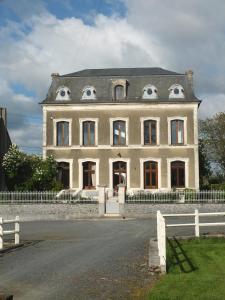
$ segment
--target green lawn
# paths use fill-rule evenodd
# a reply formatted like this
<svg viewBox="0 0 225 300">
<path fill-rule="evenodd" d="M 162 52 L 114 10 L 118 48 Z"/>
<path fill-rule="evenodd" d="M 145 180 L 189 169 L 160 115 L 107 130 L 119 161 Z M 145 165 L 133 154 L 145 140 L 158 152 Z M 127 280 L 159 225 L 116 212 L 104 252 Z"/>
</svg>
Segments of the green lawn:
<svg viewBox="0 0 225 300">
<path fill-rule="evenodd" d="M 162 277 L 158 283 L 150 290 L 147 299 L 152 300 L 158 299 L 163 300 L 175 299 L 190 300 L 194 299 L 201 300 L 221 300 L 225 299 L 225 239 L 221 238 L 199 238 L 201 239 L 185 240 L 172 240 L 169 246 L 167 242 L 167 252 L 168 273 Z"/>
</svg>

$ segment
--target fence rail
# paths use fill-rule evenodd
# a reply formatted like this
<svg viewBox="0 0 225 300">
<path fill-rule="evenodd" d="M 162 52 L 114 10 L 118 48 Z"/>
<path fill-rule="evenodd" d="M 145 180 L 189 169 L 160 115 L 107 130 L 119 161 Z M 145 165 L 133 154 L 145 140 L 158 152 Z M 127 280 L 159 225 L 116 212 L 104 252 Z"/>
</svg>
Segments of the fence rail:
<svg viewBox="0 0 225 300">
<path fill-rule="evenodd" d="M 20 241 L 19 233 L 20 231 L 19 220 L 19 216 L 15 216 L 17 217 L 13 220 L 4 220 L 4 219 L 0 217 L 0 250 L 2 250 L 4 245 L 4 236 L 7 235 L 13 235 L 15 236 L 14 241 L 15 239 L 15 245 L 18 245 Z M 4 230 L 3 226 L 5 225 L 3 224 L 15 224 L 14 226 L 14 230 Z"/>
<path fill-rule="evenodd" d="M 163 214 L 159 211 L 157 211 L 157 232 L 158 250 L 160 261 L 160 265 L 162 272 L 166 272 L 166 228 L 173 227 L 180 227 L 193 226 L 195 230 L 195 237 L 199 237 L 200 235 L 200 227 L 211 226 L 225 226 L 225 222 L 202 223 L 201 224 L 199 218 L 207 216 L 211 217 L 216 216 L 225 216 L 225 212 L 202 213 L 201 213 L 196 209 L 194 213 L 180 214 Z M 166 218 L 170 218 L 168 217 L 194 217 L 194 222 L 192 223 L 182 223 L 166 224 Z"/>
<path fill-rule="evenodd" d="M 72 204 L 81 203 L 96 203 L 97 201 L 92 195 L 83 197 L 79 192 L 78 194 L 71 192 L 66 192 L 68 191 L 62 192 L 44 191 L 42 192 L 0 192 L 0 205 L 3 204 L 63 204 L 68 203 Z"/>
<path fill-rule="evenodd" d="M 170 204 L 175 203 L 225 203 L 225 191 L 216 190 L 188 191 L 178 191 L 172 192 L 174 191 L 168 192 L 149 192 L 143 190 L 139 191 L 136 191 L 132 193 L 128 192 L 126 194 L 126 203 L 166 203 Z"/>
</svg>

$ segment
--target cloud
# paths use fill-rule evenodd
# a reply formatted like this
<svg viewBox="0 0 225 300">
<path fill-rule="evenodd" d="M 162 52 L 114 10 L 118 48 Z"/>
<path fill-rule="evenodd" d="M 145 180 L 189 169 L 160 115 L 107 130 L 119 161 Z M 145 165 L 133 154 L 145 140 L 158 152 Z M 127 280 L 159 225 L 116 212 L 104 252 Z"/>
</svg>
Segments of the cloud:
<svg viewBox="0 0 225 300">
<path fill-rule="evenodd" d="M 181 72 L 191 68 L 194 72 L 194 79 L 197 96 L 204 100 L 200 109 L 201 117 L 209 116 L 219 110 L 224 110 L 225 98 L 225 40 L 224 36 L 225 2 L 221 0 L 214 3 L 208 0 L 188 1 L 182 0 L 166 1 L 150 0 L 123 0 L 128 10 L 124 18 L 117 15 L 106 16 L 97 13 L 92 16 L 93 20 L 90 24 L 86 24 L 80 19 L 72 17 L 60 19 L 47 10 L 47 4 L 42 1 L 35 1 L 35 6 L 29 5 L 30 1 L 22 0 L 13 8 L 21 22 L 9 20 L 4 27 L 0 27 L 0 105 L 5 105 L 14 118 L 10 125 L 14 142 L 34 146 L 41 145 L 41 125 L 32 131 L 30 122 L 36 123 L 40 110 L 38 103 L 45 97 L 51 80 L 50 76 L 51 72 L 67 73 L 86 68 L 127 67 L 148 66 L 158 66 Z M 18 92 L 11 86 L 16 83 L 23 85 L 26 89 L 34 91 L 34 96 L 29 96 L 25 93 Z M 33 121 L 23 115 L 37 117 Z M 9 5 L 15 2 L 10 0 Z"/>
</svg>

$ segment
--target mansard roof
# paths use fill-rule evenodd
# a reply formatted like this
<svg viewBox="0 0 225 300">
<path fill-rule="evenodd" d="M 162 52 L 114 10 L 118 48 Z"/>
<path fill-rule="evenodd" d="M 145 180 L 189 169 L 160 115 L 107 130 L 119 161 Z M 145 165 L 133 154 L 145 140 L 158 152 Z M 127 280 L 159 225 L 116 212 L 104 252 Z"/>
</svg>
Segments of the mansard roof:
<svg viewBox="0 0 225 300">
<path fill-rule="evenodd" d="M 94 103 L 98 104 L 105 103 L 138 103 L 165 102 L 171 103 L 178 102 L 201 102 L 195 95 L 193 89 L 192 77 L 191 73 L 178 73 L 160 68 L 112 68 L 110 69 L 88 69 L 64 75 L 60 75 L 56 73 L 52 74 L 52 82 L 45 100 L 43 100 L 42 104 L 71 104 Z M 116 101 L 113 101 L 113 82 L 117 80 L 126 80 L 127 95 L 125 99 Z M 175 84 L 181 85 L 184 91 L 185 97 L 183 98 L 169 99 L 169 88 Z M 158 99 L 143 99 L 143 88 L 150 84 L 157 88 Z M 56 100 L 57 92 L 58 89 L 63 86 L 68 88 L 71 92 L 70 96 L 70 100 L 60 101 Z M 82 93 L 85 87 L 88 86 L 94 87 L 96 94 L 96 99 L 82 99 Z"/>
</svg>

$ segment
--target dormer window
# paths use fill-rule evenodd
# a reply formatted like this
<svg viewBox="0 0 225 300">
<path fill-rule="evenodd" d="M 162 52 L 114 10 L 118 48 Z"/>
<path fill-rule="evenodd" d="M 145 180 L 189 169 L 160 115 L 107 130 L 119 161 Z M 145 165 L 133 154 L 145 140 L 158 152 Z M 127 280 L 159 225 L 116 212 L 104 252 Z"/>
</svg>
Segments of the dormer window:
<svg viewBox="0 0 225 300">
<path fill-rule="evenodd" d="M 58 88 L 56 92 L 57 96 L 56 95 L 56 100 L 60 101 L 71 100 L 70 96 L 71 94 L 71 92 L 69 88 L 64 86 L 62 86 Z"/>
<path fill-rule="evenodd" d="M 172 85 L 169 89 L 170 93 L 169 95 L 169 98 L 183 98 L 185 97 L 184 92 L 184 90 L 182 86 L 178 84 L 176 84 Z"/>
<path fill-rule="evenodd" d="M 119 79 L 117 80 L 113 80 L 112 83 L 112 99 L 116 101 L 122 100 L 126 99 L 127 95 L 127 80 L 123 79 Z"/>
<path fill-rule="evenodd" d="M 83 89 L 82 94 L 82 100 L 95 100 L 96 98 L 96 91 L 94 87 L 92 86 L 87 86 Z"/>
<path fill-rule="evenodd" d="M 148 84 L 150 85 L 146 85 L 143 90 L 143 93 L 142 98 L 145 99 L 156 99 L 158 98 L 157 91 L 156 87 L 152 85 Z"/>
</svg>

